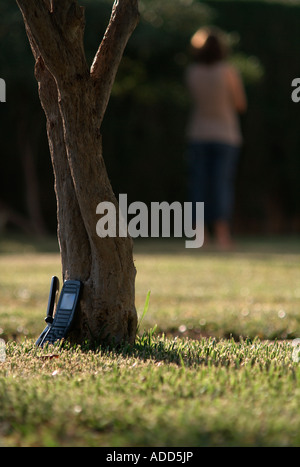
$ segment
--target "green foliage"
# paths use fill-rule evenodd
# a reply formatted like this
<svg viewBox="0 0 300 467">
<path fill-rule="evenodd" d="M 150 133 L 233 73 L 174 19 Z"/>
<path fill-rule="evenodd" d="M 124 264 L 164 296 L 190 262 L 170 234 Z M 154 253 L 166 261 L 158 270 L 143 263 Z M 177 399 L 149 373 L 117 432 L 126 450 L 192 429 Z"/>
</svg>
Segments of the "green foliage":
<svg viewBox="0 0 300 467">
<path fill-rule="evenodd" d="M 260 61 L 256 57 L 252 56 L 247 56 L 241 52 L 233 55 L 230 60 L 233 65 L 238 69 L 245 85 L 258 84 L 264 76 L 264 70 L 262 65 Z"/>
</svg>

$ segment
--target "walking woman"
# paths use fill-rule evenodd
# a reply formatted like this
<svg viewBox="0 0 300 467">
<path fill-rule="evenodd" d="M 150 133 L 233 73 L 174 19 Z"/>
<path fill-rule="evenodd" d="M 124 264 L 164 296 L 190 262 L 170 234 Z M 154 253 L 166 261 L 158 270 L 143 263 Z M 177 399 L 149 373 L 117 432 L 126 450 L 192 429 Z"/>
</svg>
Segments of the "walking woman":
<svg viewBox="0 0 300 467">
<path fill-rule="evenodd" d="M 187 128 L 189 187 L 191 201 L 195 202 L 200 201 L 204 202 L 205 222 L 212 227 L 218 245 L 223 249 L 231 249 L 232 243 L 230 224 L 234 202 L 234 183 L 237 164 L 242 138 L 239 123 L 239 113 L 246 112 L 247 102 L 243 84 L 237 71 L 227 60 L 228 53 L 220 31 L 204 28 L 199 30 L 193 35 L 191 42 L 193 61 L 186 70 L 186 83 L 193 102 L 193 108 Z"/>
</svg>

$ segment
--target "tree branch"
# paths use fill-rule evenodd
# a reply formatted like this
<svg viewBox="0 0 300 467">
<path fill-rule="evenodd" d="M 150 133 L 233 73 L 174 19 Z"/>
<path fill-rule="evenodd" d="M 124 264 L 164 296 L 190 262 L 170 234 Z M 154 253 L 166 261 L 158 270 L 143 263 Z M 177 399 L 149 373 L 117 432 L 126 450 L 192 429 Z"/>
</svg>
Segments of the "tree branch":
<svg viewBox="0 0 300 467">
<path fill-rule="evenodd" d="M 83 45 L 83 36 L 85 23 L 84 16 L 84 9 L 78 6 L 77 1 L 71 0 L 16 0 L 24 18 L 24 22 L 28 25 L 32 37 L 35 43 L 39 44 L 39 50 L 47 67 L 56 79 L 69 78 L 64 75 L 67 63 L 67 68 L 74 76 L 88 74 L 88 68 L 85 57 Z"/>
<path fill-rule="evenodd" d="M 91 77 L 93 81 L 95 89 L 95 100 L 97 103 L 97 112 L 102 122 L 111 91 L 119 65 L 123 55 L 124 50 L 129 39 L 139 20 L 138 4 L 138 0 L 115 0 L 112 11 L 110 21 L 102 41 L 96 54 L 91 69 Z"/>
</svg>

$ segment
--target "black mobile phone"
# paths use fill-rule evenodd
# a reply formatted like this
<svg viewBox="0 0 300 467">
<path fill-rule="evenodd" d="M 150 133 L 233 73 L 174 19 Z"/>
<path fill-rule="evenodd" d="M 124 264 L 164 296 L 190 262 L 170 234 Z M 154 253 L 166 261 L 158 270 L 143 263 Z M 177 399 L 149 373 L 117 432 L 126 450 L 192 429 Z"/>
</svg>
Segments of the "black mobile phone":
<svg viewBox="0 0 300 467">
<path fill-rule="evenodd" d="M 55 314 L 54 315 L 55 301 L 55 297 L 58 295 L 59 283 L 57 276 L 53 276 L 51 282 L 47 311 L 47 315 L 45 319 L 47 326 L 36 341 L 36 345 L 42 347 L 47 341 L 51 344 L 67 336 L 71 326 L 79 300 L 80 294 L 82 287 L 82 283 L 77 280 L 66 280 L 63 285 L 59 299 L 56 308 Z"/>
</svg>

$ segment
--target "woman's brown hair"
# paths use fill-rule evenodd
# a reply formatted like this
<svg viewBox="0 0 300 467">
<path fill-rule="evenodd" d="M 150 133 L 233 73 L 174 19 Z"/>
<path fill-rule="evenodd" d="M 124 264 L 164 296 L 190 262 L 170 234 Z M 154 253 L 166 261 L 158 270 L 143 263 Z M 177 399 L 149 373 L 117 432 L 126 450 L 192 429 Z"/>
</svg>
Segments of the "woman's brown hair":
<svg viewBox="0 0 300 467">
<path fill-rule="evenodd" d="M 225 41 L 224 34 L 220 31 L 215 28 L 203 28 L 196 31 L 196 32 L 192 37 L 190 42 L 191 46 L 191 52 L 193 57 L 195 61 L 209 65 L 217 62 L 226 59 L 228 52 L 228 48 Z"/>
</svg>

